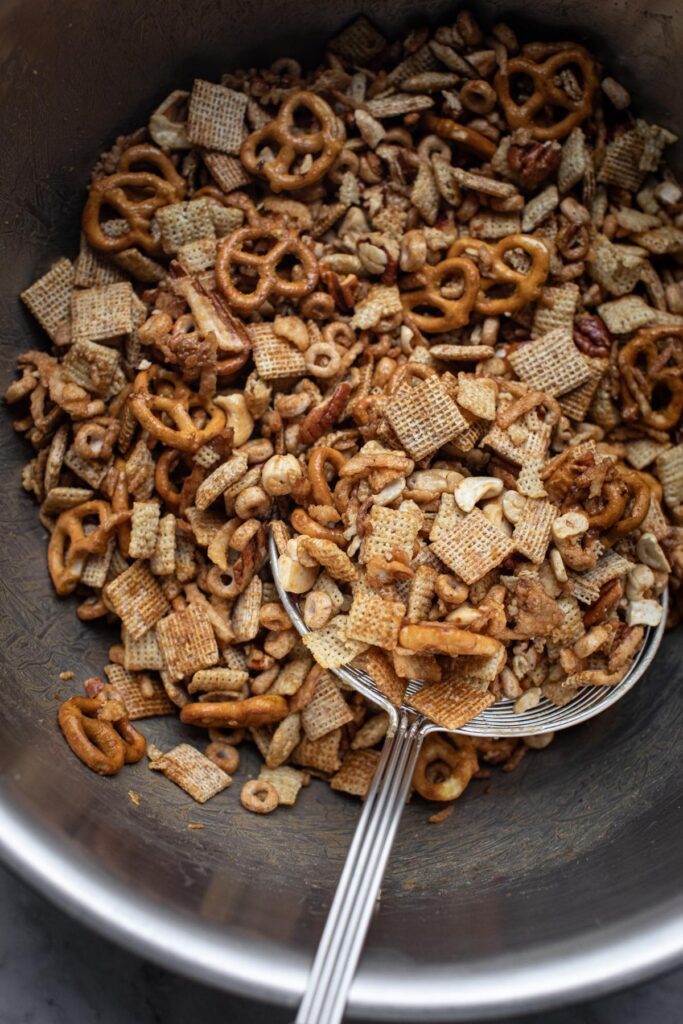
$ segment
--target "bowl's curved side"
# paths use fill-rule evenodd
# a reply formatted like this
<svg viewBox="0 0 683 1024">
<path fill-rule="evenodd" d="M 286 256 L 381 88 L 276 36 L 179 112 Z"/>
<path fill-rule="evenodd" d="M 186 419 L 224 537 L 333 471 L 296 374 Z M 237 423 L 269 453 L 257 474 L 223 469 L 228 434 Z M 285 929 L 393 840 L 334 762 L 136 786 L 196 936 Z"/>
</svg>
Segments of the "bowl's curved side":
<svg viewBox="0 0 683 1024">
<path fill-rule="evenodd" d="M 427 830 L 425 805 L 408 806 L 351 1000 L 351 1012 L 386 1019 L 451 1019 L 502 1015 L 602 992 L 662 969 L 683 956 L 681 804 L 683 785 L 674 738 L 683 731 L 683 694 L 675 637 L 668 638 L 652 671 L 615 709 L 524 761 L 516 773 L 468 791 L 448 824 Z M 198 978 L 262 998 L 293 1003 L 299 996 L 357 815 L 357 805 L 315 784 L 303 792 L 296 810 L 264 819 L 241 812 L 234 788 L 200 808 L 142 763 L 112 779 L 100 780 L 67 755 L 55 724 L 56 697 L 73 692 L 105 662 L 107 633 L 78 623 L 71 603 L 55 599 L 45 569 L 45 537 L 31 502 L 19 487 L 19 469 L 29 454 L 2 414 L 0 461 L 3 542 L 0 557 L 0 856 L 62 906 L 128 947 Z M 275 4 L 259 0 L 199 0 L 190 7 L 175 0 L 71 0 L 67 6 L 44 0 L 0 0 L 0 226 L 0 388 L 8 383 L 17 351 L 45 344 L 15 296 L 59 255 L 76 251 L 84 181 L 104 141 L 137 125 L 168 89 L 189 81 L 195 73 L 217 78 L 226 67 L 292 49 L 305 58 L 341 23 L 362 9 L 391 32 L 416 21 L 410 0 L 341 0 L 335 5 Z M 672 124 L 683 122 L 682 81 L 672 81 L 666 56 L 680 51 L 683 11 L 675 0 L 661 0 L 657 15 L 646 13 L 646 0 L 615 0 L 609 5 L 535 1 L 504 4 L 539 18 L 563 37 L 584 23 L 618 56 L 616 69 L 630 88 L 640 79 L 646 110 Z M 149 720 L 142 728 L 162 749 L 182 732 L 176 720 Z M 420 3 L 421 15 L 447 17 L 447 2 Z M 74 682 L 59 682 L 60 670 L 75 671 Z M 127 797 L 130 788 L 140 795 L 139 807 Z"/>
</svg>

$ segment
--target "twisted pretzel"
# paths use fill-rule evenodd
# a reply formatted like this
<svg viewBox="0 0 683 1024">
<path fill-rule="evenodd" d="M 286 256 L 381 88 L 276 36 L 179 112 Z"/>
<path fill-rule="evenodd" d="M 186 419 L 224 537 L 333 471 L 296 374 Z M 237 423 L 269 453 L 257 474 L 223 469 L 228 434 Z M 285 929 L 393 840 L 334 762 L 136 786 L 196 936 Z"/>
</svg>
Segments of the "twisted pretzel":
<svg viewBox="0 0 683 1024">
<path fill-rule="evenodd" d="M 490 160 L 496 152 L 496 144 L 486 136 L 472 128 L 447 118 L 441 118 L 431 113 L 427 113 L 424 118 L 425 127 L 429 131 L 434 133 L 440 137 L 461 145 L 475 152 L 485 159 Z"/>
<path fill-rule="evenodd" d="M 626 511 L 617 523 L 613 525 L 604 539 L 610 544 L 627 535 L 640 526 L 648 513 L 650 507 L 651 493 L 650 488 L 643 475 L 636 471 L 623 467 L 619 467 L 619 476 L 627 491 L 627 502 Z"/>
<path fill-rule="evenodd" d="M 642 420 L 647 426 L 661 430 L 667 430 L 678 425 L 683 409 L 683 326 L 660 325 L 643 329 L 623 347 L 618 356 L 618 363 L 627 396 L 637 407 Z M 662 392 L 668 392 L 668 402 L 663 402 Z"/>
<path fill-rule="evenodd" d="M 243 312 L 253 312 L 272 296 L 298 300 L 311 292 L 317 284 L 319 273 L 317 262 L 312 252 L 299 237 L 296 231 L 283 220 L 264 218 L 260 224 L 243 227 L 229 235 L 219 245 L 215 269 L 217 284 L 230 305 Z M 235 271 L 244 268 L 256 275 L 256 287 L 251 291 L 241 289 L 233 279 Z M 294 269 L 301 275 L 290 279 L 278 271 L 278 266 L 286 256 L 293 256 L 300 265 Z M 247 246 L 251 243 L 256 247 L 268 245 L 266 252 L 251 251 Z"/>
<path fill-rule="evenodd" d="M 152 165 L 155 169 L 157 174 L 172 186 L 179 200 L 184 197 L 186 190 L 186 182 L 178 172 L 170 158 L 155 146 L 149 143 L 143 143 L 131 147 L 124 151 L 117 164 L 117 171 L 125 173 L 134 171 L 137 164 Z"/>
<path fill-rule="evenodd" d="M 485 316 L 515 313 L 537 298 L 549 272 L 549 253 L 545 245 L 537 239 L 523 234 L 513 234 L 502 239 L 494 246 L 480 239 L 462 238 L 455 241 L 451 246 L 448 253 L 449 258 L 461 256 L 465 251 L 475 249 L 480 260 L 480 291 L 475 303 L 475 310 Z M 505 262 L 505 255 L 515 249 L 520 249 L 530 257 L 530 266 L 526 273 L 514 269 Z M 488 291 L 506 289 L 510 294 L 487 297 Z"/>
<path fill-rule="evenodd" d="M 530 130 L 534 139 L 541 141 L 561 139 L 584 121 L 590 112 L 597 79 L 594 62 L 586 49 L 578 45 L 563 45 L 560 50 L 540 44 L 524 47 L 521 54 L 508 60 L 507 66 L 499 71 L 493 82 L 508 123 L 511 129 L 525 128 Z M 573 96 L 555 81 L 563 70 L 572 67 L 580 68 L 583 78 L 579 96 Z M 524 76 L 532 80 L 534 92 L 520 103 L 514 100 L 512 87 L 515 76 Z M 553 124 L 547 122 L 546 113 L 553 108 L 560 108 L 567 111 L 566 115 Z"/>
<path fill-rule="evenodd" d="M 75 755 L 94 772 L 101 775 L 112 775 L 117 773 L 125 763 L 136 763 L 145 754 L 146 742 L 144 738 L 129 722 L 127 717 L 123 717 L 114 722 L 96 717 L 105 705 L 98 699 L 75 696 L 63 702 L 58 711 L 58 722 L 68 744 Z"/>
<path fill-rule="evenodd" d="M 48 568 L 56 591 L 61 597 L 72 593 L 79 581 L 87 556 L 91 554 L 101 554 L 106 549 L 111 531 L 130 517 L 130 511 L 111 515 L 110 505 L 104 500 L 91 500 L 60 514 L 50 539 L 48 549 Z M 90 517 L 97 517 L 99 523 L 92 532 L 86 535 L 84 528 L 84 520 Z"/>
<path fill-rule="evenodd" d="M 141 371 L 135 379 L 134 388 L 129 400 L 130 410 L 143 428 L 168 447 L 187 452 L 193 452 L 220 433 L 226 425 L 226 413 L 207 397 L 203 398 L 193 392 L 172 374 L 159 372 L 157 365 Z M 164 383 L 170 380 L 172 387 L 171 393 L 155 393 L 149 389 L 155 379 Z M 204 426 L 198 428 L 191 414 L 192 409 L 203 410 L 208 418 Z"/>
<path fill-rule="evenodd" d="M 310 186 L 320 180 L 333 165 L 343 146 L 345 139 L 345 133 L 332 108 L 320 97 L 308 91 L 300 91 L 289 96 L 282 104 L 275 119 L 253 133 L 243 142 L 240 155 L 243 165 L 250 173 L 267 178 L 273 192 L 296 190 Z M 295 115 L 301 109 L 307 110 L 320 124 L 319 130 L 306 130 L 296 126 Z M 300 158 L 310 155 L 317 154 L 308 169 L 303 172 L 292 171 L 292 165 Z M 268 160 L 259 155 L 260 148 L 272 142 L 277 148 L 276 154 Z"/>
<path fill-rule="evenodd" d="M 464 736 L 453 736 L 456 747 L 442 736 L 431 735 L 426 738 L 419 755 L 413 778 L 413 786 L 424 799 L 443 802 L 455 800 L 463 793 L 479 766 L 477 755 L 471 740 Z"/>
<path fill-rule="evenodd" d="M 468 323 L 470 314 L 475 305 L 480 285 L 480 277 L 478 269 L 471 260 L 456 257 L 449 254 L 448 258 L 433 266 L 428 264 L 408 280 L 409 285 L 414 281 L 419 287 L 402 292 L 401 299 L 404 310 L 409 313 L 419 330 L 425 333 L 440 333 L 456 329 Z M 462 278 L 463 290 L 459 298 L 450 298 L 443 294 L 445 284 L 458 276 Z M 441 315 L 425 312 L 416 312 L 421 308 L 439 311 Z"/>
<path fill-rule="evenodd" d="M 96 180 L 92 183 L 82 218 L 83 231 L 91 246 L 100 251 L 116 253 L 138 245 L 150 254 L 157 255 L 161 252 L 160 240 L 151 233 L 152 218 L 158 209 L 178 201 L 178 194 L 174 185 L 155 174 L 148 172 L 119 172 Z M 113 208 L 128 224 L 128 231 L 121 235 L 111 236 L 104 233 L 100 220 L 100 213 L 103 206 Z"/>
</svg>

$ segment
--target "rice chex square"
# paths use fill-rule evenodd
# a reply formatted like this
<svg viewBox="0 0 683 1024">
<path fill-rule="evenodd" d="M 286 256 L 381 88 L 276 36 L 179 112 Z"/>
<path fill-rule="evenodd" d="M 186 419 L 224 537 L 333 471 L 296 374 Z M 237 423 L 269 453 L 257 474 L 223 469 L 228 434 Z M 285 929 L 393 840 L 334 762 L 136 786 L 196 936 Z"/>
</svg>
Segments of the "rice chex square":
<svg viewBox="0 0 683 1024">
<path fill-rule="evenodd" d="M 148 767 L 152 770 L 160 771 L 169 779 L 185 791 L 196 801 L 202 804 L 228 787 L 231 783 L 230 777 L 212 761 L 189 744 L 179 744 L 167 753 L 150 760 Z"/>
<path fill-rule="evenodd" d="M 406 613 L 406 607 L 402 602 L 389 600 L 364 592 L 356 592 L 348 614 L 347 636 L 352 639 L 359 640 L 386 650 L 392 650 L 398 646 L 398 634 Z"/>
<path fill-rule="evenodd" d="M 215 636 L 210 620 L 204 611 L 196 605 L 191 605 L 181 611 L 174 612 L 159 621 L 157 625 L 157 636 L 169 678 L 173 681 L 177 681 L 202 669 L 211 667 L 219 661 L 219 654 Z"/>
<path fill-rule="evenodd" d="M 571 333 L 562 329 L 556 329 L 537 340 L 529 343 L 509 355 L 509 360 L 517 376 L 538 390 L 544 391 L 553 396 L 561 395 L 576 388 L 590 378 L 590 368 L 574 344 Z"/>
<path fill-rule="evenodd" d="M 456 524 L 450 535 L 444 534 L 435 542 L 430 544 L 430 549 L 451 569 L 469 585 L 480 579 L 490 570 L 498 565 L 515 550 L 514 542 L 489 521 L 479 509 L 475 509 Z"/>
<path fill-rule="evenodd" d="M 385 416 L 403 446 L 413 459 L 420 460 L 433 453 L 457 435 L 465 432 L 469 425 L 439 378 L 433 375 L 412 388 L 400 388 L 396 395 L 392 397 L 385 409 Z"/>
<path fill-rule="evenodd" d="M 187 130 L 189 138 L 197 145 L 229 154 L 239 154 L 245 131 L 244 121 L 247 105 L 247 98 L 244 94 L 197 78 L 194 82 L 189 104 Z"/>
<path fill-rule="evenodd" d="M 104 587 L 104 594 L 130 634 L 135 639 L 141 637 L 166 614 L 170 606 L 156 580 L 143 561 L 137 561 Z"/>
</svg>

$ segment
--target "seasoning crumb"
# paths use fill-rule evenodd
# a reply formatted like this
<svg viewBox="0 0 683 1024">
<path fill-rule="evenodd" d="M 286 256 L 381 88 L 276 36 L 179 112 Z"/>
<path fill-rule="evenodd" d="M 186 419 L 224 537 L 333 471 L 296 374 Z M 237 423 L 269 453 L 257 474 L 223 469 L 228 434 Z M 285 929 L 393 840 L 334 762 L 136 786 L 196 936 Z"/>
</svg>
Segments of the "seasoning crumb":
<svg viewBox="0 0 683 1024">
<path fill-rule="evenodd" d="M 454 810 L 454 804 L 452 803 L 446 807 L 435 813 L 428 818 L 428 822 L 431 824 L 438 824 L 443 822 L 450 817 Z"/>
<path fill-rule="evenodd" d="M 188 825 L 188 829 L 191 830 L 199 830 L 204 828 L 204 827 L 203 823 L 189 823 Z"/>
<path fill-rule="evenodd" d="M 139 806 L 141 802 L 141 796 L 133 790 L 129 788 L 128 795 L 130 800 L 135 806 Z"/>
<path fill-rule="evenodd" d="M 59 673 L 60 680 L 65 681 L 70 680 L 74 678 L 74 671 L 63 671 Z"/>
</svg>

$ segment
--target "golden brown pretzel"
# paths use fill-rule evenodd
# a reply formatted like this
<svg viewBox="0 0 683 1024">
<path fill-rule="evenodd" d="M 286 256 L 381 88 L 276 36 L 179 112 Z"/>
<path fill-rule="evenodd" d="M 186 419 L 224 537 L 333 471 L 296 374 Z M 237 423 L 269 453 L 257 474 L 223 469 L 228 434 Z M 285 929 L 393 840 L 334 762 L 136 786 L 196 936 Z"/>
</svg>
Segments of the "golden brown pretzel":
<svg viewBox="0 0 683 1024">
<path fill-rule="evenodd" d="M 678 425 L 683 409 L 683 326 L 658 325 L 640 330 L 619 352 L 618 365 L 628 398 L 635 403 L 643 422 L 648 426 L 660 430 L 668 430 Z M 661 401 L 662 391 L 668 391 L 669 399 L 664 405 Z M 657 408 L 652 407 L 656 390 L 659 401 Z"/>
<path fill-rule="evenodd" d="M 129 722 L 128 717 L 124 715 L 115 721 L 99 718 L 99 713 L 107 706 L 95 698 L 76 696 L 62 702 L 58 712 L 58 719 L 60 727 L 70 748 L 83 763 L 99 775 L 113 775 L 126 763 L 135 763 L 145 755 L 146 740 Z"/>
<path fill-rule="evenodd" d="M 251 727 L 278 722 L 285 718 L 289 713 L 288 704 L 285 698 L 279 695 L 267 694 L 247 698 L 241 701 L 201 702 L 187 704 L 180 712 L 181 722 L 205 728 L 224 727 Z"/>
<path fill-rule="evenodd" d="M 593 94 L 597 85 L 595 65 L 588 51 L 580 45 L 566 44 L 559 48 L 542 44 L 532 44 L 523 48 L 521 55 L 508 59 L 506 67 L 497 73 L 493 83 L 508 124 L 513 129 L 524 128 L 529 130 L 535 140 L 542 141 L 561 139 L 584 121 L 591 111 Z M 580 96 L 574 97 L 557 83 L 556 78 L 563 69 L 579 68 L 583 80 L 580 84 Z M 531 96 L 518 103 L 513 97 L 513 81 L 516 75 L 531 79 L 534 90 Z M 550 108 L 560 108 L 568 112 L 556 123 L 544 123 L 544 116 Z"/>
<path fill-rule="evenodd" d="M 488 161 L 496 152 L 496 144 L 486 136 L 472 128 L 447 118 L 441 118 L 428 112 L 423 119 L 427 130 L 434 133 L 440 137 L 461 145 L 477 153 Z"/>
<path fill-rule="evenodd" d="M 401 299 L 404 310 L 409 313 L 419 330 L 425 333 L 440 333 L 456 329 L 468 323 L 471 312 L 475 305 L 480 285 L 479 271 L 472 260 L 450 256 L 434 266 L 427 264 L 408 279 L 408 290 L 401 292 Z M 462 281 L 463 289 L 459 297 L 451 298 L 443 294 L 445 285 L 458 278 Z M 431 312 L 417 312 L 421 309 L 438 311 L 440 315 Z M 414 282 L 417 287 L 410 287 Z"/>
<path fill-rule="evenodd" d="M 48 549 L 48 568 L 57 593 L 62 597 L 72 593 L 79 581 L 87 556 L 91 554 L 101 554 L 106 549 L 112 530 L 130 516 L 130 512 L 118 513 L 112 516 L 109 504 L 102 500 L 92 500 L 61 513 L 50 538 Z M 84 528 L 84 520 L 96 517 L 99 523 L 90 534 L 86 535 Z"/>
<path fill-rule="evenodd" d="M 515 313 L 537 298 L 548 275 L 549 267 L 549 253 L 545 245 L 537 239 L 523 234 L 513 234 L 502 239 L 494 246 L 480 239 L 462 238 L 455 241 L 449 249 L 449 257 L 460 257 L 466 252 L 474 250 L 481 260 L 479 293 L 474 307 L 477 312 L 485 316 Z M 505 262 L 505 255 L 515 249 L 520 249 L 527 254 L 530 260 L 530 266 L 526 273 L 516 270 Z M 497 288 L 511 289 L 508 295 L 488 297 L 487 292 Z"/>
<path fill-rule="evenodd" d="M 96 180 L 92 183 L 82 218 L 83 231 L 90 245 L 97 250 L 116 254 L 137 245 L 150 254 L 157 255 L 162 252 L 159 238 L 152 235 L 151 228 L 152 220 L 157 210 L 178 201 L 178 195 L 173 185 L 158 175 L 147 172 L 119 172 Z M 100 221 L 100 214 L 103 206 L 112 209 L 128 222 L 128 231 L 121 235 L 112 236 L 105 234 Z"/>
<path fill-rule="evenodd" d="M 117 165 L 117 171 L 125 173 L 137 170 L 135 165 L 153 165 L 156 173 L 173 187 L 178 199 L 182 199 L 186 191 L 186 182 L 178 172 L 170 158 L 158 148 L 150 143 L 143 143 L 130 147 L 122 153 Z"/>
<path fill-rule="evenodd" d="M 321 446 L 312 449 L 308 463 L 308 474 L 314 502 L 321 505 L 329 505 L 334 506 L 334 499 L 325 475 L 325 467 L 329 464 L 338 471 L 346 461 L 346 457 L 336 449 Z"/>
<path fill-rule="evenodd" d="M 155 365 L 149 369 L 143 370 L 135 377 L 134 389 L 129 399 L 130 409 L 142 427 L 167 446 L 187 452 L 194 452 L 205 443 L 220 434 L 226 423 L 225 412 L 209 399 L 199 397 L 172 374 L 159 374 L 159 367 Z M 154 393 L 149 387 L 156 379 L 172 381 L 173 393 Z M 190 414 L 193 409 L 202 409 L 208 420 L 203 427 L 198 427 Z M 171 420 L 173 427 L 161 419 L 162 415 Z"/>
<path fill-rule="evenodd" d="M 345 133 L 333 110 L 322 98 L 311 92 L 301 91 L 291 95 L 282 103 L 276 118 L 248 136 L 242 145 L 240 156 L 244 167 L 251 173 L 267 178 L 273 192 L 290 191 L 307 187 L 319 181 L 333 165 L 343 146 L 345 139 Z M 295 119 L 297 111 L 306 109 L 320 125 L 319 129 L 305 130 L 297 127 Z M 310 167 L 303 173 L 291 169 L 296 160 L 308 155 L 314 157 Z M 265 159 L 259 152 L 272 142 L 277 147 L 275 155 L 270 159 Z"/>
<path fill-rule="evenodd" d="M 479 766 L 477 757 L 472 740 L 464 736 L 453 736 L 456 747 L 443 737 L 433 734 L 426 737 L 419 755 L 413 778 L 413 786 L 424 799 L 443 802 L 454 800 L 461 796 Z"/>
<path fill-rule="evenodd" d="M 253 312 L 272 296 L 299 299 L 313 291 L 317 283 L 319 274 L 318 265 L 314 255 L 295 230 L 282 219 L 265 218 L 258 224 L 241 228 L 226 237 L 219 245 L 215 270 L 217 284 L 230 306 L 242 312 Z M 245 270 L 256 275 L 256 286 L 252 289 L 243 291 L 233 279 L 233 272 Z M 278 265 L 287 256 L 293 256 L 298 263 L 299 278 L 284 277 L 278 271 Z M 257 250 L 265 246 L 269 247 L 263 253 Z"/>
</svg>

